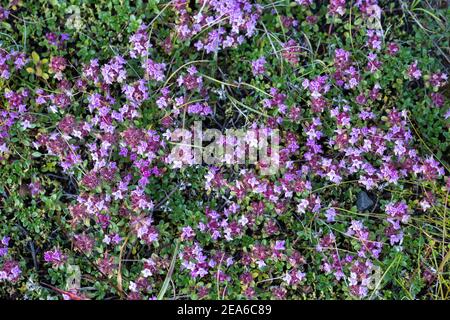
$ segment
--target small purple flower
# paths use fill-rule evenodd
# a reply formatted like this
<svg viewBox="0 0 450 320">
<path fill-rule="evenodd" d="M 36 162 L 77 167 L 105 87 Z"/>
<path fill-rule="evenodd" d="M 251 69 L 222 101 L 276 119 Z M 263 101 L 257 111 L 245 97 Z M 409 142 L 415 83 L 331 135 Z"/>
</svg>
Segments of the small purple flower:
<svg viewBox="0 0 450 320">
<path fill-rule="evenodd" d="M 19 70 L 21 69 L 28 63 L 29 59 L 26 56 L 26 54 L 22 52 L 13 51 L 12 53 L 11 51 L 11 57 L 14 61 L 14 65 L 18 71 Z"/>
<path fill-rule="evenodd" d="M 0 21 L 6 20 L 9 17 L 10 11 L 6 9 L 1 6 L 0 7 Z"/>
<path fill-rule="evenodd" d="M 6 256 L 8 253 L 8 248 L 6 247 L 0 247 L 0 257 Z"/>
<path fill-rule="evenodd" d="M 433 73 L 430 77 L 429 81 L 430 83 L 433 87 L 436 90 L 445 85 L 448 79 L 448 78 L 447 74 L 440 72 L 436 73 Z"/>
<path fill-rule="evenodd" d="M 126 63 L 126 61 L 120 56 L 116 56 L 109 61 L 109 63 L 105 64 L 101 69 L 101 73 L 106 84 L 111 84 L 115 82 L 121 83 L 126 79 L 127 75 L 127 73 L 124 67 Z"/>
<path fill-rule="evenodd" d="M 52 72 L 55 73 L 55 78 L 59 80 L 62 80 L 63 75 L 62 73 L 65 69 L 67 65 L 67 62 L 65 58 L 56 56 L 57 57 L 52 57 L 49 64 L 49 67 Z"/>
<path fill-rule="evenodd" d="M 306 17 L 306 22 L 311 25 L 316 24 L 318 20 L 318 17 L 315 15 L 310 15 Z"/>
<path fill-rule="evenodd" d="M 265 67 L 266 61 L 265 57 L 261 57 L 256 60 L 252 61 L 251 66 L 252 64 L 252 72 L 254 76 L 260 75 L 265 73 Z"/>
<path fill-rule="evenodd" d="M 431 99 L 434 105 L 438 107 L 442 107 L 445 103 L 445 96 L 439 93 L 431 93 Z"/>
<path fill-rule="evenodd" d="M 277 240 L 274 246 L 274 250 L 278 251 L 282 251 L 285 250 L 285 240 Z"/>
<path fill-rule="evenodd" d="M 6 256 L 8 253 L 8 247 L 10 239 L 10 237 L 6 236 L 4 236 L 1 240 L 0 253 L 0 257 Z"/>
<path fill-rule="evenodd" d="M 148 95 L 147 82 L 144 80 L 140 80 L 130 85 L 125 85 L 122 90 L 129 101 L 137 103 L 139 105 L 144 101 L 148 99 Z"/>
<path fill-rule="evenodd" d="M 138 30 L 135 34 L 131 36 L 129 40 L 132 47 L 130 51 L 130 57 L 133 58 L 142 57 L 146 57 L 148 54 L 149 49 L 151 46 L 149 38 L 147 32 L 147 26 L 143 24 L 143 25 L 140 26 Z"/>
<path fill-rule="evenodd" d="M 30 191 L 32 196 L 34 196 L 38 194 L 42 191 L 40 182 L 36 181 L 37 182 L 31 182 L 29 185 Z"/>
<path fill-rule="evenodd" d="M 444 115 L 444 119 L 449 119 L 450 117 L 450 108 L 448 109 L 447 109 L 446 113 Z"/>
<path fill-rule="evenodd" d="M 364 94 L 360 94 L 356 97 L 355 101 L 356 99 L 356 103 L 358 103 L 360 105 L 365 105 L 367 101 L 367 99 Z"/>
<path fill-rule="evenodd" d="M 64 264 L 67 257 L 64 255 L 62 253 L 59 249 L 55 249 L 52 251 L 46 251 L 44 254 L 44 259 L 45 261 L 53 264 L 53 266 L 57 267 L 60 266 Z"/>
<path fill-rule="evenodd" d="M 304 6 L 308 6 L 312 5 L 312 4 L 314 0 L 296 0 L 294 1 L 300 5 Z"/>
<path fill-rule="evenodd" d="M 416 60 L 412 65 L 409 66 L 407 73 L 409 78 L 412 79 L 416 79 L 416 80 L 421 78 L 422 74 L 421 70 L 417 67 L 418 63 Z"/>
<path fill-rule="evenodd" d="M 345 13 L 346 7 L 345 9 L 346 4 L 346 1 L 344 0 L 330 0 L 330 3 L 328 7 L 328 14 L 332 16 L 337 15 L 343 16 Z"/>
<path fill-rule="evenodd" d="M 328 210 L 327 208 L 325 215 L 327 219 L 327 222 L 335 222 L 335 220 L 336 214 L 337 214 L 335 209 L 333 208 L 329 208 Z"/>
<path fill-rule="evenodd" d="M 1 241 L 1 244 L 7 247 L 9 245 L 10 237 L 6 236 L 4 236 Z"/>
<path fill-rule="evenodd" d="M 59 35 L 56 34 L 52 32 L 50 32 L 46 34 L 46 38 L 50 45 L 56 46 L 61 49 L 63 47 L 64 43 L 70 39 L 70 36 L 67 34 L 63 33 Z"/>
<path fill-rule="evenodd" d="M 120 235 L 116 233 L 111 239 L 111 242 L 114 244 L 118 244 L 122 241 L 122 237 L 120 237 Z"/>
<path fill-rule="evenodd" d="M 367 45 L 370 49 L 379 51 L 380 49 L 381 51 L 382 39 L 382 32 L 379 30 L 373 30 L 369 29 L 368 31 L 367 29 L 367 35 L 368 39 L 367 41 Z"/>
<path fill-rule="evenodd" d="M 190 104 L 187 109 L 188 114 L 197 114 L 202 116 L 206 116 L 212 114 L 212 110 L 209 105 L 208 105 L 205 103 L 193 103 L 195 104 Z"/>
<path fill-rule="evenodd" d="M 299 56 L 301 52 L 301 48 L 298 43 L 295 40 L 291 39 L 290 40 L 283 44 L 282 53 L 281 53 L 283 58 L 290 63 L 290 64 L 295 66 L 299 64 Z"/>
<path fill-rule="evenodd" d="M 387 53 L 392 56 L 396 55 L 399 51 L 399 47 L 396 43 L 392 42 L 388 44 L 387 49 Z"/>
<path fill-rule="evenodd" d="M 12 282 L 16 282 L 19 278 L 22 271 L 21 270 L 17 261 L 11 260 L 6 260 L 0 268 L 0 282 L 3 280 L 11 281 Z"/>
<path fill-rule="evenodd" d="M 164 72 L 166 68 L 166 64 L 164 63 L 157 63 L 151 59 L 147 59 L 143 64 L 143 68 L 144 68 L 146 73 L 146 77 L 151 80 L 162 81 L 163 81 L 165 77 Z"/>
<path fill-rule="evenodd" d="M 195 233 L 191 226 L 185 226 L 187 227 L 183 227 L 182 230 L 181 239 L 184 240 L 188 240 L 192 239 L 195 235 Z"/>
</svg>

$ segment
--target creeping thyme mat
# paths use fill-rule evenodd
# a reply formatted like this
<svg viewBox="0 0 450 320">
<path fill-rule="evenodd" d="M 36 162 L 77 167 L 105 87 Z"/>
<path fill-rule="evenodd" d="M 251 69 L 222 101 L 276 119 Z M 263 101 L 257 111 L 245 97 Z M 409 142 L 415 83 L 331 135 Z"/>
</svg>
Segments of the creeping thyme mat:
<svg viewBox="0 0 450 320">
<path fill-rule="evenodd" d="M 449 299 L 450 260 L 449 159 L 450 136 L 447 73 L 450 62 L 447 1 L 317 0 L 161 0 L 141 1 L 13 0 L 0 3 L 0 299 Z M 262 150 L 256 158 L 245 157 L 253 150 Z"/>
</svg>

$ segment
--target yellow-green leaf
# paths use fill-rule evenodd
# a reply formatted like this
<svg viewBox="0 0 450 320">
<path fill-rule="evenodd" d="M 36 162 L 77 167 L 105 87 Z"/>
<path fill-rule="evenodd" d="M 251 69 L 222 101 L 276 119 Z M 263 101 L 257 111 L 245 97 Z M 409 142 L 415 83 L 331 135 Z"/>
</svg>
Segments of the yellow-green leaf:
<svg viewBox="0 0 450 320">
<path fill-rule="evenodd" d="M 36 64 L 39 63 L 40 59 L 38 54 L 37 54 L 34 50 L 31 55 L 34 63 Z"/>
</svg>

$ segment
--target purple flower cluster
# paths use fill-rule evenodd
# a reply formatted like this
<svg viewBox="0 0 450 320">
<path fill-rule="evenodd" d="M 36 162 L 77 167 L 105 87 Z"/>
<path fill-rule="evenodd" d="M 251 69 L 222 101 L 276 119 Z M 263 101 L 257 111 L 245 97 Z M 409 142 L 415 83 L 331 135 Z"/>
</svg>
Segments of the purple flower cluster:
<svg viewBox="0 0 450 320">
<path fill-rule="evenodd" d="M 10 239 L 10 237 L 6 236 L 5 236 L 1 239 L 0 246 L 0 257 L 3 257 L 7 255 L 8 253 L 8 247 Z"/>
<path fill-rule="evenodd" d="M 145 80 L 140 80 L 135 83 L 130 85 L 124 85 L 123 90 L 124 93 L 127 99 L 128 100 L 138 105 L 142 104 L 142 102 L 148 99 L 148 91 L 147 84 Z"/>
<path fill-rule="evenodd" d="M 6 280 L 7 281 L 13 282 L 18 281 L 22 272 L 17 261 L 11 260 L 7 260 L 5 261 L 4 261 L 0 268 L 0 283 Z"/>
<path fill-rule="evenodd" d="M 195 104 L 190 104 L 187 109 L 188 114 L 195 114 L 203 116 L 207 116 L 212 114 L 212 110 L 210 106 L 208 104 L 204 103 L 193 103 Z"/>
<path fill-rule="evenodd" d="M 92 59 L 89 63 L 84 66 L 82 74 L 85 79 L 89 81 L 92 81 L 96 83 L 99 82 L 100 68 L 99 62 L 98 59 Z"/>
<path fill-rule="evenodd" d="M 372 50 L 379 51 L 381 50 L 383 34 L 382 33 L 380 30 L 376 30 L 368 29 L 367 32 L 367 46 Z"/>
<path fill-rule="evenodd" d="M 286 104 L 286 98 L 287 98 L 285 94 L 279 92 L 279 90 L 275 88 L 271 88 L 270 93 L 271 94 L 271 98 L 263 100 L 263 105 L 267 108 L 274 109 L 272 108 L 276 108 L 281 112 L 279 113 L 285 114 L 287 111 L 288 106 Z"/>
<path fill-rule="evenodd" d="M 49 263 L 51 263 L 54 267 L 58 267 L 64 264 L 67 258 L 66 256 L 62 254 L 62 253 L 59 249 L 56 249 L 52 250 L 44 252 L 44 260 Z"/>
<path fill-rule="evenodd" d="M 201 9 L 196 13 L 189 13 L 186 9 L 186 0 L 176 0 L 174 5 L 179 17 L 179 21 L 177 25 L 177 31 L 180 38 L 185 39 L 191 38 L 204 30 L 211 29 L 204 38 L 195 43 L 196 50 L 205 50 L 207 53 L 216 52 L 222 49 L 236 46 L 243 43 L 245 39 L 253 36 L 256 31 L 256 26 L 261 14 L 261 5 L 254 4 L 247 0 L 232 0 L 228 1 L 214 0 L 205 2 Z"/>
<path fill-rule="evenodd" d="M 70 35 L 65 33 L 63 33 L 59 34 L 59 35 L 52 32 L 50 32 L 46 34 L 46 38 L 49 44 L 55 46 L 59 49 L 62 49 L 64 45 L 64 43 L 68 41 L 70 39 Z"/>
<path fill-rule="evenodd" d="M 414 63 L 410 65 L 407 71 L 407 73 L 408 77 L 412 80 L 413 79 L 417 80 L 421 78 L 422 77 L 422 73 L 420 69 L 418 67 L 418 61 L 415 61 Z"/>
<path fill-rule="evenodd" d="M 343 16 L 345 14 L 346 8 L 346 1 L 344 0 L 330 0 L 330 3 L 328 7 L 328 14 L 332 16 L 339 15 L 339 16 Z"/>
<path fill-rule="evenodd" d="M 8 19 L 10 12 L 10 11 L 1 6 L 0 7 L 0 21 L 2 21 Z"/>
<path fill-rule="evenodd" d="M 10 78 L 12 72 L 16 70 L 20 70 L 26 65 L 29 60 L 23 52 L 13 51 L 8 52 L 4 49 L 0 47 L 0 78 L 6 79 Z"/>
<path fill-rule="evenodd" d="M 159 233 L 157 229 L 152 225 L 153 219 L 148 216 L 139 216 L 135 217 L 132 217 L 131 223 L 132 229 L 138 238 L 143 240 L 145 243 L 150 244 L 158 240 Z M 152 203 L 147 201 L 142 195 L 142 191 L 138 194 L 133 195 L 138 198 L 139 206 L 143 208 L 150 209 L 152 208 Z"/>
<path fill-rule="evenodd" d="M 192 66 L 187 69 L 187 74 L 181 75 L 178 77 L 177 82 L 179 86 L 184 86 L 187 90 L 191 91 L 194 90 L 201 89 L 203 84 L 203 78 L 198 73 L 198 69 L 194 66 Z"/>
<path fill-rule="evenodd" d="M 397 244 L 401 244 L 403 239 L 403 233 L 401 230 L 401 224 L 405 224 L 408 223 L 410 216 L 408 212 L 408 208 L 405 202 L 401 202 L 393 203 L 386 204 L 385 211 L 388 216 L 387 221 L 389 224 L 385 231 L 390 241 L 391 245 Z"/>
<path fill-rule="evenodd" d="M 163 81 L 165 77 L 164 72 L 166 68 L 166 64 L 164 63 L 157 63 L 151 59 L 149 57 L 143 64 L 143 68 L 144 68 L 146 73 L 145 74 L 148 79 L 153 80 L 159 81 Z"/>
<path fill-rule="evenodd" d="M 353 64 L 351 60 L 351 56 L 350 52 L 346 51 L 343 49 L 336 49 L 335 54 L 334 65 L 336 69 L 335 73 L 333 75 L 337 85 L 342 86 L 346 89 L 354 89 L 359 85 L 361 78 L 359 71 Z"/>
<path fill-rule="evenodd" d="M 251 62 L 252 70 L 253 75 L 256 76 L 264 74 L 266 70 L 265 69 L 266 60 L 265 57 L 261 57 Z"/>
<path fill-rule="evenodd" d="M 273 298 L 284 299 L 290 289 L 304 293 L 309 290 L 310 266 L 316 263 L 333 284 L 343 284 L 345 292 L 358 297 L 367 297 L 379 263 L 408 240 L 407 228 L 416 205 L 423 213 L 440 203 L 431 190 L 417 191 L 417 203 L 407 202 L 385 190 L 399 188 L 406 181 L 427 184 L 443 181 L 444 167 L 435 157 L 422 155 L 416 146 L 407 111 L 382 102 L 382 98 L 393 90 L 381 76 L 401 50 L 397 43 L 386 43 L 382 29 L 360 27 L 362 40 L 358 51 L 333 46 L 323 65 L 319 64 L 298 79 L 284 83 L 271 82 L 271 77 L 278 79 L 276 66 L 269 63 L 268 52 L 261 51 L 258 59 L 242 64 L 251 79 L 233 82 L 226 69 L 216 72 L 224 78 L 215 81 L 204 66 L 207 60 L 189 61 L 177 69 L 178 60 L 161 58 L 158 51 L 171 55 L 179 40 L 193 40 L 193 47 L 206 54 L 237 46 L 256 34 L 264 6 L 246 0 L 200 1 L 192 9 L 186 0 L 175 0 L 170 3 L 176 14 L 175 34 L 163 35 L 162 50 L 152 47 L 148 27 L 143 23 L 129 39 L 129 53 L 104 61 L 93 59 L 82 66 L 81 76 L 73 78 L 70 61 L 62 56 L 51 56 L 48 70 L 55 75 L 51 88 L 22 89 L 6 86 L 0 124 L 0 153 L 7 154 L 10 134 L 15 127 L 36 137 L 32 143 L 36 153 L 57 161 L 62 175 L 74 184 L 75 194 L 68 207 L 68 221 L 74 252 L 53 243 L 43 257 L 50 267 L 60 268 L 83 252 L 105 277 L 116 276 L 119 260 L 138 261 L 139 267 L 129 268 L 125 288 L 128 299 L 138 299 L 153 295 L 170 264 L 166 251 L 176 236 L 180 242 L 176 270 L 190 277 L 190 290 L 202 298 L 210 294 L 210 283 L 217 285 L 220 296 L 226 296 L 229 287 L 239 286 L 237 296 L 258 298 L 263 276 L 273 275 L 268 293 Z M 209 167 L 199 184 L 183 165 L 196 163 L 190 146 L 181 146 L 176 158 L 168 148 L 179 143 L 179 132 L 199 117 L 216 126 L 227 97 L 234 95 L 260 103 L 239 113 L 236 122 L 244 121 L 253 131 L 243 138 L 248 145 L 258 145 L 258 137 L 275 134 L 280 127 L 278 171 L 269 177 L 260 173 L 270 165 L 261 158 L 250 166 L 231 171 L 226 165 L 246 156 L 247 147 L 241 149 L 237 137 L 221 137 L 217 142 L 237 148 L 215 167 Z M 302 14 L 321 14 L 313 0 L 296 0 L 301 14 L 298 19 L 281 15 L 279 19 L 286 32 L 279 55 L 290 65 L 288 72 L 294 73 L 306 66 L 300 58 L 305 52 L 298 37 L 300 18 L 313 25 L 322 17 Z M 418 60 L 409 65 L 400 64 L 399 69 L 418 85 L 424 83 L 428 90 L 426 100 L 441 108 L 446 102 L 441 90 L 448 80 L 444 72 L 431 72 L 422 76 Z M 351 200 L 338 201 L 337 197 L 349 193 L 355 198 L 353 191 L 382 194 L 372 209 L 384 208 L 383 225 L 375 226 L 369 215 L 352 215 L 355 207 Z M 28 64 L 26 54 L 0 48 L 0 77 L 5 81 Z M 9 237 L 3 237 L 0 244 L 0 280 L 17 281 L 21 273 L 18 262 L 10 259 Z M 23 184 L 35 204 L 39 197 L 46 198 L 48 182 L 33 175 Z M 368 23 L 382 14 L 377 0 L 358 0 L 353 3 Z M 330 0 L 327 13 L 336 21 L 346 14 L 346 0 Z M 67 35 L 47 33 L 46 40 L 63 51 Z M 57 121 L 53 126 L 38 127 L 36 108 Z M 303 256 L 298 241 L 307 236 L 313 249 Z M 188 199 L 203 191 L 191 209 L 179 199 Z M 296 224 L 312 226 L 309 233 L 289 229 Z M 179 183 L 172 193 L 164 193 L 166 185 L 175 182 Z M 0 6 L 0 20 L 8 15 Z M 228 126 L 229 110 L 222 113 Z M 181 205 L 175 209 L 169 205 L 170 200 Z M 173 236 L 173 221 L 180 221 Z M 267 152 L 271 155 L 276 152 L 271 146 Z M 203 133 L 195 131 L 188 139 Z M 297 233 L 294 242 L 290 232 Z M 128 257 L 118 256 L 124 250 Z M 188 176 L 190 181 L 177 181 Z M 257 88 L 253 98 L 251 88 Z"/>
<path fill-rule="evenodd" d="M 304 6 L 308 6 L 312 5 L 314 0 L 295 0 L 298 4 Z"/>
<path fill-rule="evenodd" d="M 146 57 L 148 56 L 149 50 L 151 46 L 149 38 L 147 31 L 147 26 L 145 25 L 141 25 L 138 30 L 135 34 L 131 36 L 129 40 L 131 44 L 130 56 L 131 58 Z"/>
<path fill-rule="evenodd" d="M 191 246 L 185 246 L 183 250 L 179 255 L 179 259 L 182 261 L 181 265 L 183 269 L 189 270 L 190 274 L 193 278 L 201 278 L 208 274 L 210 266 L 207 260 L 208 258 L 204 253 L 202 248 L 200 247 L 198 243 L 195 243 Z"/>
<path fill-rule="evenodd" d="M 78 234 L 74 235 L 74 245 L 75 249 L 88 255 L 91 254 L 92 251 L 94 247 L 95 241 L 92 237 L 84 233 L 80 234 Z"/>
<path fill-rule="evenodd" d="M 127 77 L 127 73 L 124 67 L 126 63 L 125 59 L 120 56 L 115 56 L 117 57 L 112 58 L 109 62 L 101 67 L 101 73 L 106 84 L 111 84 L 115 82 L 122 83 L 126 78 Z"/>
<path fill-rule="evenodd" d="M 448 78 L 447 74 L 440 72 L 436 73 L 433 73 L 429 78 L 429 82 L 431 86 L 432 86 L 434 90 L 437 90 L 442 87 L 447 83 Z"/>
<path fill-rule="evenodd" d="M 329 103 L 327 101 L 324 96 L 330 89 L 330 84 L 328 80 L 328 76 L 319 76 L 311 80 L 305 79 L 302 83 L 302 87 L 308 90 L 311 97 L 311 106 L 314 112 L 323 112 L 325 108 Z"/>
<path fill-rule="evenodd" d="M 0 283 L 5 281 L 14 282 L 18 280 L 22 272 L 17 261 L 8 258 L 8 246 L 10 241 L 10 237 L 4 236 L 0 242 Z"/>
<path fill-rule="evenodd" d="M 29 97 L 29 92 L 26 88 L 18 92 L 13 91 L 9 91 L 5 92 L 4 96 L 7 102 L 7 107 L 0 112 L 2 120 L 0 122 L 0 153 L 10 153 L 7 145 L 7 139 L 9 136 L 9 131 L 13 126 L 22 116 L 27 110 L 27 106 L 26 104 Z M 21 125 L 27 127 L 29 120 L 24 119 Z"/>
<path fill-rule="evenodd" d="M 55 74 L 55 78 L 59 80 L 62 80 L 63 75 L 63 71 L 64 71 L 67 65 L 67 62 L 65 58 L 56 56 L 51 58 L 49 66 L 51 72 Z"/>
<path fill-rule="evenodd" d="M 287 42 L 282 45 L 282 51 L 281 53 L 283 58 L 288 62 L 294 66 L 298 65 L 300 61 L 300 55 L 302 51 L 302 49 L 298 43 L 294 40 L 290 38 Z"/>
</svg>

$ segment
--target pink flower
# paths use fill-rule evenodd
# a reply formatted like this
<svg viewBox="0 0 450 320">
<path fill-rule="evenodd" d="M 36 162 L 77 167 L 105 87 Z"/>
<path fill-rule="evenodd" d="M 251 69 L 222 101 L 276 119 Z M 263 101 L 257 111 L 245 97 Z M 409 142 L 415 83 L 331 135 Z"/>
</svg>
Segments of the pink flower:
<svg viewBox="0 0 450 320">
<path fill-rule="evenodd" d="M 67 65 L 67 62 L 65 58 L 63 57 L 52 57 L 50 61 L 49 67 L 51 72 L 55 73 L 55 78 L 61 81 L 63 76 L 62 71 L 64 71 Z"/>
<path fill-rule="evenodd" d="M 301 48 L 295 40 L 291 39 L 288 42 L 283 44 L 283 46 L 281 54 L 283 58 L 293 65 L 298 65 L 299 61 L 299 56 L 301 52 Z"/>
<path fill-rule="evenodd" d="M 392 42 L 388 44 L 387 49 L 387 53 L 392 56 L 396 55 L 399 51 L 399 47 L 396 43 Z"/>
</svg>

